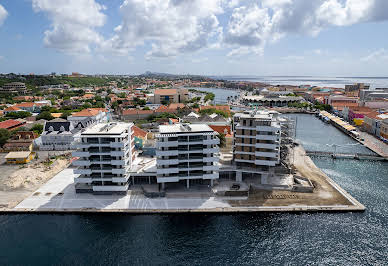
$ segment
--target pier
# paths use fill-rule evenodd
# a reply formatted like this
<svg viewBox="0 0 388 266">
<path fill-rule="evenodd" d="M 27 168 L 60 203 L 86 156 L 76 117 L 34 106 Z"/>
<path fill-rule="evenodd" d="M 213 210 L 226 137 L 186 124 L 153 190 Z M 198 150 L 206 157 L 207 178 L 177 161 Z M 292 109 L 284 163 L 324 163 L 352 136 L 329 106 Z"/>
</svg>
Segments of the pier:
<svg viewBox="0 0 388 266">
<path fill-rule="evenodd" d="M 306 155 L 310 156 L 329 157 L 335 159 L 351 159 L 364 160 L 368 160 L 383 161 L 388 160 L 388 158 L 385 158 L 380 156 L 376 156 L 368 154 L 354 153 L 355 154 L 345 153 L 336 153 L 332 152 L 316 151 L 306 151 Z"/>
</svg>

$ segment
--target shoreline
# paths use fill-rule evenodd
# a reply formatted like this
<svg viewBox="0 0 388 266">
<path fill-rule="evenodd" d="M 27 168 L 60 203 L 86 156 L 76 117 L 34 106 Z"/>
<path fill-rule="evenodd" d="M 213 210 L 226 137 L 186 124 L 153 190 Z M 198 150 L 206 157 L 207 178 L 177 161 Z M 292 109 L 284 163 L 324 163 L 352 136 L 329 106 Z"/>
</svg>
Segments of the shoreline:
<svg viewBox="0 0 388 266">
<path fill-rule="evenodd" d="M 72 169 L 68 168 L 64 170 L 22 201 L 15 207 L 0 210 L 0 214 L 24 214 L 28 213 L 41 214 L 79 214 L 83 213 L 118 214 L 186 214 L 190 213 L 203 214 L 235 214 L 239 213 L 288 212 L 294 213 L 309 212 L 363 212 L 366 208 L 318 168 L 310 157 L 306 155 L 303 147 L 298 145 L 295 149 L 295 167 L 297 172 L 310 179 L 317 185 L 312 193 L 304 193 L 300 192 L 275 190 L 266 192 L 260 191 L 252 192 L 247 199 L 239 199 L 231 197 L 182 197 L 147 198 L 131 191 L 125 196 L 75 194 L 72 178 L 69 174 Z M 297 195 L 296 199 L 273 198 L 262 200 L 263 193 L 268 193 L 284 195 L 292 194 Z M 51 190 L 54 183 L 57 187 L 57 191 Z M 58 185 L 58 178 L 64 184 Z M 319 201 L 323 204 L 315 204 Z"/>
</svg>

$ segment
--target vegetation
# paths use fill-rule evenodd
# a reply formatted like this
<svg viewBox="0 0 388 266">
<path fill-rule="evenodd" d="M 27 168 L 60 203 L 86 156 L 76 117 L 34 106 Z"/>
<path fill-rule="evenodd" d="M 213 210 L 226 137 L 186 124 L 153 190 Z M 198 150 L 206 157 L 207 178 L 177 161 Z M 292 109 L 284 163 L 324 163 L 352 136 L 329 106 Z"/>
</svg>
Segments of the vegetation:
<svg viewBox="0 0 388 266">
<path fill-rule="evenodd" d="M 212 108 L 208 109 L 204 109 L 199 111 L 199 112 L 201 115 L 206 114 L 210 115 L 211 114 L 215 113 L 224 117 L 227 118 L 231 116 L 231 114 L 227 112 L 215 109 L 216 108 Z"/>
<path fill-rule="evenodd" d="M 213 93 L 207 93 L 205 97 L 204 96 L 204 101 L 207 102 L 208 100 L 213 101 L 215 97 L 215 94 Z"/>
<path fill-rule="evenodd" d="M 31 129 L 31 130 L 40 135 L 41 133 L 42 135 L 43 129 L 43 125 L 39 124 L 35 124 Z"/>
<path fill-rule="evenodd" d="M 54 119 L 54 118 L 49 111 L 44 111 L 40 113 L 36 118 L 36 120 L 44 119 L 45 120 L 50 120 Z"/>
<path fill-rule="evenodd" d="M 72 112 L 70 110 L 66 110 L 64 111 L 63 111 L 60 117 L 60 118 L 67 119 L 68 116 L 71 116 Z"/>
<path fill-rule="evenodd" d="M 221 148 L 226 146 L 226 141 L 225 134 L 221 133 L 220 133 L 216 136 L 219 138 L 220 142 L 219 146 L 221 147 Z"/>
<path fill-rule="evenodd" d="M 19 111 L 21 112 L 11 112 L 6 114 L 7 119 L 8 118 L 17 119 L 21 118 L 22 119 L 28 117 L 30 117 L 32 114 L 29 112 L 23 111 Z"/>
<path fill-rule="evenodd" d="M 156 115 L 151 115 L 146 119 L 150 122 L 155 122 L 160 119 L 167 118 L 173 118 L 177 119 L 178 118 L 175 114 L 171 113 L 163 112 L 165 113 L 163 113 Z"/>
<path fill-rule="evenodd" d="M 0 129 L 0 147 L 2 147 L 7 141 L 9 139 L 11 135 L 9 131 L 5 129 Z"/>
</svg>

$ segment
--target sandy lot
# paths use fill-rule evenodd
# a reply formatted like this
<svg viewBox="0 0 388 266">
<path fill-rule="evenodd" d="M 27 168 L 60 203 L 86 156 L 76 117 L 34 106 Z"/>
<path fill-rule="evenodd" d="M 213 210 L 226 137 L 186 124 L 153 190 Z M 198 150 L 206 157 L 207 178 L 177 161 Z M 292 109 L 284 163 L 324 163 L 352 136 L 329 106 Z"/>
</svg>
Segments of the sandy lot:
<svg viewBox="0 0 388 266">
<path fill-rule="evenodd" d="M 6 154 L 2 153 L 0 156 L 0 208 L 11 208 L 15 206 L 24 199 L 58 173 L 68 166 L 70 161 L 68 158 L 55 160 L 52 164 L 45 164 L 42 159 L 37 160 L 25 165 L 7 165 L 4 158 Z"/>
</svg>

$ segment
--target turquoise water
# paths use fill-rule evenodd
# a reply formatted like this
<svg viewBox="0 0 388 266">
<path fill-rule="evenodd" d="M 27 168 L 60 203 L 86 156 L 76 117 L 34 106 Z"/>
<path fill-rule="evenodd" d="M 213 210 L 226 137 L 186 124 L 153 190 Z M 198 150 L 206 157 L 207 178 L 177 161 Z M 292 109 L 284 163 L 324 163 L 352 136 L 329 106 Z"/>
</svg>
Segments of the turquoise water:
<svg viewBox="0 0 388 266">
<path fill-rule="evenodd" d="M 90 265 L 165 264 L 174 265 L 361 265 L 387 265 L 388 235 L 388 164 L 382 162 L 313 158 L 314 163 L 368 208 L 364 213 L 281 213 L 226 215 L 61 215 L 0 215 L 0 264 L 32 265 L 36 264 L 49 265 L 55 264 Z M 325 149 L 327 143 L 352 144 L 352 140 L 336 129 L 321 123 L 313 115 L 298 115 L 298 131 L 297 135 L 307 148 Z M 357 150 L 363 147 L 352 146 Z"/>
</svg>

